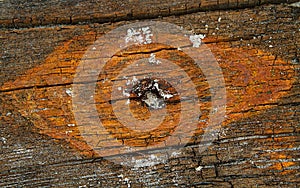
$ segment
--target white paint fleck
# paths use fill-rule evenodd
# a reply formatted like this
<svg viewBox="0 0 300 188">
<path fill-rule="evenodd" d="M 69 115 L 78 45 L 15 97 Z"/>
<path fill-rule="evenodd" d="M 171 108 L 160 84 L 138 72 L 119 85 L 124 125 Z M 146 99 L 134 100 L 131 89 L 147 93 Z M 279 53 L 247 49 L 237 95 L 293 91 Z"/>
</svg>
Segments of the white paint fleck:
<svg viewBox="0 0 300 188">
<path fill-rule="evenodd" d="M 220 16 L 218 19 L 218 22 L 221 22 L 222 18 Z"/>
<path fill-rule="evenodd" d="M 183 50 L 179 47 L 178 46 L 177 50 L 181 51 Z"/>
<path fill-rule="evenodd" d="M 194 169 L 197 171 L 201 171 L 203 168 L 203 166 L 200 166 Z"/>
<path fill-rule="evenodd" d="M 19 148 L 12 151 L 17 154 L 21 154 L 32 153 L 33 150 L 31 149 L 21 148 Z"/>
<path fill-rule="evenodd" d="M 121 91 L 122 89 L 122 87 L 118 87 L 118 90 Z"/>
<path fill-rule="evenodd" d="M 96 47 L 93 47 L 92 50 L 96 50 Z"/>
<path fill-rule="evenodd" d="M 132 86 L 133 85 L 137 84 L 139 80 L 135 77 L 137 76 L 133 76 L 132 82 Z"/>
<path fill-rule="evenodd" d="M 148 60 L 150 64 L 158 64 L 156 65 L 161 64 L 161 61 L 157 60 L 155 55 L 156 54 L 152 53 L 151 52 L 150 57 Z"/>
<path fill-rule="evenodd" d="M 144 27 L 136 29 L 132 28 L 127 30 L 127 34 L 125 38 L 125 42 L 127 43 L 131 42 L 139 44 L 148 44 L 152 43 L 152 39 L 151 38 L 153 35 L 149 27 Z"/>
<path fill-rule="evenodd" d="M 132 164 L 133 164 L 133 165 L 135 169 L 138 168 L 148 166 L 153 166 L 160 163 L 165 163 L 167 159 L 165 155 L 165 157 L 157 157 L 157 156 L 153 154 L 147 158 L 137 159 L 134 158 L 134 156 L 131 160 L 131 163 L 130 161 L 127 163 Z M 126 163 L 127 162 L 123 163 L 126 164 Z"/>
<path fill-rule="evenodd" d="M 148 27 L 143 27 L 142 30 L 145 37 L 145 41 L 144 44 L 148 44 L 152 43 L 152 39 L 150 37 L 154 36 L 153 35 L 151 32 L 150 28 Z"/>
<path fill-rule="evenodd" d="M 160 99 L 154 94 L 150 92 L 147 92 L 146 95 L 147 98 L 142 100 L 146 103 L 146 104 L 154 109 L 160 109 L 164 107 L 165 105 L 162 99 Z"/>
<path fill-rule="evenodd" d="M 212 110 L 212 114 L 214 114 L 218 112 L 218 108 L 213 108 Z"/>
<path fill-rule="evenodd" d="M 174 152 L 172 152 L 171 157 L 178 157 L 181 153 L 182 152 L 176 151 Z"/>
<path fill-rule="evenodd" d="M 208 30 L 209 26 L 207 25 L 205 25 L 205 30 Z"/>
<path fill-rule="evenodd" d="M 131 84 L 131 81 L 130 80 L 126 80 L 126 84 L 127 86 Z"/>
<path fill-rule="evenodd" d="M 127 187 L 130 188 L 131 186 L 130 182 L 131 184 L 131 182 L 129 178 L 126 178 L 123 180 L 127 183 Z"/>
<path fill-rule="evenodd" d="M 6 144 L 7 143 L 7 139 L 3 137 L 1 137 L 1 142 L 2 140 L 3 144 Z"/>
<path fill-rule="evenodd" d="M 10 116 L 12 113 L 11 112 L 7 112 L 6 115 L 6 116 Z"/>
<path fill-rule="evenodd" d="M 202 43 L 202 39 L 206 38 L 205 37 L 205 35 L 200 34 L 198 35 L 191 35 L 189 38 L 192 43 L 193 43 L 193 47 L 197 48 L 200 47 L 201 43 Z"/>
<path fill-rule="evenodd" d="M 42 111 L 48 110 L 50 108 L 37 108 L 39 109 L 35 109 L 31 110 L 32 113 L 36 113 Z"/>
<path fill-rule="evenodd" d="M 273 48 L 273 45 L 269 45 L 270 48 Z"/>
<path fill-rule="evenodd" d="M 72 96 L 73 94 L 72 88 L 68 88 L 67 90 L 66 88 L 66 93 L 68 96 Z"/>
<path fill-rule="evenodd" d="M 156 88 L 159 93 L 164 99 L 168 99 L 173 97 L 173 95 L 172 94 L 168 94 L 164 93 L 162 89 L 160 89 L 158 83 L 156 83 L 155 82 L 154 87 L 156 87 Z"/>
<path fill-rule="evenodd" d="M 125 102 L 126 105 L 130 104 L 130 99 L 127 99 L 126 104 Z"/>
<path fill-rule="evenodd" d="M 69 124 L 66 126 L 73 127 L 76 125 L 74 124 Z"/>
<path fill-rule="evenodd" d="M 67 134 L 72 133 L 72 130 L 69 130 L 65 132 Z"/>
<path fill-rule="evenodd" d="M 273 165 L 273 163 L 267 163 L 269 164 L 261 165 L 255 165 L 256 168 L 262 169 L 267 168 Z"/>
<path fill-rule="evenodd" d="M 125 88 L 123 91 L 123 96 L 128 97 L 130 97 L 130 92 L 129 94 Z"/>
<path fill-rule="evenodd" d="M 137 84 L 139 81 L 136 77 L 137 76 L 133 76 L 133 78 L 132 79 L 128 79 L 128 76 L 126 81 L 125 85 L 126 83 L 126 86 L 133 85 Z M 118 90 L 121 90 L 123 88 L 119 87 Z"/>
</svg>

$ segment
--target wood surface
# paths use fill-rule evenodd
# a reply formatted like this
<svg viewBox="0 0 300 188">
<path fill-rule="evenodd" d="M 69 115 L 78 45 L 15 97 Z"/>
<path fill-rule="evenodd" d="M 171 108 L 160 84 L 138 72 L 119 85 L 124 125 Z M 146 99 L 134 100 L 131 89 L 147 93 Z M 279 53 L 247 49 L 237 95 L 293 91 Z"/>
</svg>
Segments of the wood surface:
<svg viewBox="0 0 300 188">
<path fill-rule="evenodd" d="M 0 84 L 0 187 L 182 187 L 298 187 L 300 183 L 299 171 L 300 89 L 299 76 L 300 32 L 299 7 L 290 5 L 296 1 L 231 0 L 177 1 L 142 1 L 138 0 L 120 1 L 12 1 L 1 0 L 0 5 L 1 41 Z M 97 39 L 113 29 L 126 24 L 151 20 L 173 23 L 197 34 L 206 34 L 204 41 L 222 68 L 226 86 L 227 97 L 226 118 L 216 140 L 203 152 L 198 151 L 206 121 L 199 121 L 194 136 L 180 152 L 163 163 L 148 167 L 131 167 L 119 165 L 95 152 L 82 136 L 76 123 L 72 109 L 72 85 L 76 69 L 86 51 Z M 117 74 L 124 61 L 129 64 L 138 59 L 149 57 L 149 52 L 154 51 L 159 58 L 171 58 L 189 74 L 194 82 L 201 86 L 197 88 L 203 119 L 207 118 L 211 105 L 209 99 L 208 85 L 201 72 L 197 72 L 185 54 L 163 45 L 149 45 L 149 47 L 128 49 L 113 56 L 106 68 L 110 75 Z M 103 120 L 113 135 L 126 145 L 142 146 L 160 143 L 175 126 L 167 120 L 162 129 L 152 135 L 133 133 L 128 136 L 128 130 L 122 128 L 111 114 L 111 103 L 104 96 L 109 95 L 111 83 L 116 81 L 114 76 L 108 76 L 108 83 L 100 76 L 97 84 L 98 92 L 103 92 L 95 101 Z M 131 106 L 133 114 L 138 118 L 147 118 L 148 111 L 132 101 Z M 179 102 L 173 97 L 168 105 L 169 112 L 176 118 Z M 123 96 L 117 101 L 126 102 L 127 98 Z M 192 75 L 202 75 L 198 78 Z"/>
</svg>

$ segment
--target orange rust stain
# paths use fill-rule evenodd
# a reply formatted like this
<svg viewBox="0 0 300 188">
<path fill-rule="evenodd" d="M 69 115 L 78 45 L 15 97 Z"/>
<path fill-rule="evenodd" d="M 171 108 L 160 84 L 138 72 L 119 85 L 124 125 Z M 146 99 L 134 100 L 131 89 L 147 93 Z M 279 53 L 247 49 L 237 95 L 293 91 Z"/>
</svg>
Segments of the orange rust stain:
<svg viewBox="0 0 300 188">
<path fill-rule="evenodd" d="M 273 170 L 281 171 L 279 172 L 283 175 L 286 174 L 293 173 L 296 171 L 294 170 L 285 170 L 289 167 L 297 165 L 294 163 L 296 162 L 290 161 L 285 161 L 283 160 L 290 159 L 291 159 L 291 156 L 287 156 L 283 154 L 279 154 L 275 153 L 271 155 L 271 160 L 274 160 L 279 162 L 275 162 L 270 168 L 271 169 L 275 169 Z"/>
<path fill-rule="evenodd" d="M 85 156 L 97 155 L 81 136 L 82 133 L 79 131 L 72 113 L 72 97 L 66 92 L 70 90 L 72 82 L 76 69 L 80 62 L 83 55 L 87 49 L 95 40 L 96 33 L 90 32 L 83 36 L 79 36 L 65 42 L 54 50 L 45 60 L 43 64 L 27 71 L 15 80 L 4 84 L 0 89 L 0 91 L 6 91 L 13 96 L 15 100 L 14 104 L 19 110 L 21 114 L 31 120 L 41 133 L 56 139 L 62 139 L 68 142 L 74 148 L 80 151 Z M 223 72 L 226 85 L 227 97 L 227 105 L 226 112 L 227 118 L 224 123 L 225 124 L 253 115 L 271 107 L 282 97 L 287 94 L 288 90 L 292 87 L 294 73 L 293 68 L 289 63 L 284 61 L 269 54 L 258 49 L 248 48 L 233 48 L 224 43 L 211 43 L 207 45 L 215 56 Z M 214 41 L 214 39 L 207 38 L 203 42 Z M 40 86 L 50 86 L 52 85 L 60 85 L 55 87 L 37 87 Z M 13 90 L 17 88 L 21 89 L 25 87 L 30 88 L 25 90 Z M 293 165 L 290 163 L 282 163 L 283 166 Z M 283 168 L 278 166 L 276 164 L 275 168 Z"/>
</svg>

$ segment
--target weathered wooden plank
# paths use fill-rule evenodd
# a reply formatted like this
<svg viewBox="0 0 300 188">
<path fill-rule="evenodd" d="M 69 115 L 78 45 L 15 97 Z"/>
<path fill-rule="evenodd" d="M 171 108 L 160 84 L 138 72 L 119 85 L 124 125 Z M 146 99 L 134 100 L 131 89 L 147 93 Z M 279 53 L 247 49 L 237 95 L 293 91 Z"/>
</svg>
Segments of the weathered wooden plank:
<svg viewBox="0 0 300 188">
<path fill-rule="evenodd" d="M 70 0 L 64 1 L 50 0 L 52 1 L 3 1 L 0 2 L 0 23 L 1 27 L 9 27 L 13 28 L 17 27 L 29 27 L 45 25 L 70 24 L 95 23 L 101 23 L 150 18 L 157 18 L 163 16 L 179 15 L 184 14 L 208 10 L 236 9 L 241 8 L 252 7 L 269 3 L 277 4 L 280 3 L 287 3 L 297 2 L 297 0 L 267 0 L 263 1 L 259 0 L 179 0 L 166 1 L 134 0 L 124 1 L 120 0 L 114 1 L 107 0 L 85 1 L 74 1 Z"/>
<path fill-rule="evenodd" d="M 275 72 L 274 83 L 270 89 L 279 88 L 271 94 L 279 93 L 274 104 L 267 103 L 251 98 L 256 92 L 251 90 L 241 102 L 250 101 L 257 107 L 256 111 L 245 111 L 241 113 L 231 113 L 232 121 L 227 122 L 215 142 L 204 152 L 198 153 L 197 139 L 176 156 L 172 156 L 165 163 L 145 168 L 134 168 L 118 165 L 98 157 L 91 157 L 86 153 L 80 153 L 70 145 L 71 139 L 75 137 L 76 130 L 67 137 L 62 136 L 66 131 L 76 129 L 71 126 L 66 126 L 72 118 L 68 102 L 69 97 L 66 92 L 71 84 L 75 66 L 86 49 L 95 39 L 108 31 L 126 23 L 84 25 L 78 26 L 61 26 L 26 29 L 1 29 L 1 72 L 0 113 L 0 150 L 0 185 L 9 187 L 24 186 L 45 186 L 54 185 L 60 187 L 99 186 L 104 187 L 128 187 L 173 187 L 177 186 L 188 187 L 247 187 L 255 186 L 272 187 L 276 186 L 297 187 L 299 183 L 299 92 L 299 20 L 296 9 L 285 5 L 268 5 L 251 9 L 196 13 L 159 19 L 165 21 L 178 24 L 186 29 L 193 29 L 195 33 L 207 34 L 206 41 L 219 59 L 220 65 L 227 65 L 232 60 L 233 67 L 223 66 L 228 89 L 234 91 L 235 84 L 242 84 L 238 80 L 242 75 L 236 79 L 231 74 L 238 64 L 234 52 L 241 56 L 248 54 L 256 66 L 238 70 L 253 73 L 259 66 L 261 73 L 266 73 L 272 68 Z M 51 122 L 51 117 L 61 117 L 61 127 L 49 128 L 53 124 L 38 120 L 43 116 Z M 49 113 L 40 111 L 30 112 L 34 110 L 42 110 L 45 105 L 56 110 Z M 58 92 L 59 99 L 48 96 L 50 92 Z M 52 98 L 43 103 L 35 101 L 35 99 Z M 222 54 L 226 48 L 232 55 L 227 57 Z M 231 103 L 239 111 L 242 103 Z M 262 74 L 260 78 L 271 78 L 266 74 Z M 282 78 L 286 78 L 285 82 L 276 82 Z M 62 134 L 54 136 L 55 131 Z M 45 130 L 51 133 L 45 135 Z M 245 61 L 240 62 L 245 65 Z M 260 103 L 262 108 L 258 108 Z"/>
</svg>

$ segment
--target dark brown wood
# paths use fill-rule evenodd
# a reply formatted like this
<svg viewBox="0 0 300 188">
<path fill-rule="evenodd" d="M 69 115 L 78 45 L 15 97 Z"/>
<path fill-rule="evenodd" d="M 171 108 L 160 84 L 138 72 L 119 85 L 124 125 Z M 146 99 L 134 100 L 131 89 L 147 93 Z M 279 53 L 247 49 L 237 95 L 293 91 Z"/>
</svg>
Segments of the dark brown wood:
<svg viewBox="0 0 300 188">
<path fill-rule="evenodd" d="M 13 1 L 1 2 L 0 12 L 1 10 L 0 25 L 3 27 L 9 27 L 13 28 L 18 27 L 27 27 L 46 25 L 69 24 L 100 23 L 114 22 L 127 20 L 148 19 L 167 16 L 187 14 L 201 11 L 214 10 L 235 9 L 253 7 L 269 3 L 276 4 L 297 2 L 297 0 L 216 0 L 183 0 L 179 1 L 175 0 L 167 1 L 136 0 L 120 1 L 103 0 L 83 1 L 74 1 L 70 0 L 62 1 L 55 0 L 43 1 L 34 0 L 32 1 Z"/>
<path fill-rule="evenodd" d="M 98 4 L 102 9 L 95 7 L 96 2 L 88 1 L 81 2 L 87 7 L 75 6 L 78 2 L 60 4 L 50 1 L 38 4 L 34 2 L 15 3 L 1 2 L 1 23 L 0 38 L 1 42 L 0 81 L 0 187 L 28 186 L 83 187 L 95 186 L 100 187 L 254 187 L 297 187 L 299 183 L 299 160 L 300 100 L 299 69 L 300 30 L 299 8 L 272 1 L 206 1 L 169 2 L 161 3 L 130 0 L 122 7 L 119 1 L 109 1 Z M 228 96 L 227 118 L 218 137 L 206 151 L 199 153 L 197 149 L 201 137 L 196 137 L 176 156 L 171 156 L 165 163 L 143 168 L 122 166 L 102 158 L 89 147 L 81 136 L 73 116 L 69 93 L 76 68 L 87 48 L 99 37 L 111 30 L 127 23 L 132 23 L 131 19 L 159 18 L 154 20 L 170 22 L 197 33 L 206 35 L 204 41 L 211 50 L 223 70 Z M 148 55 L 136 53 L 128 55 L 112 57 L 111 65 L 116 65 L 126 58 L 137 59 Z M 164 46 L 153 46 L 160 57 L 174 56 L 173 51 L 166 51 Z M 144 140 L 132 140 L 126 136 L 122 138 L 126 144 L 143 144 Z M 97 102 L 102 107 L 108 106 L 99 98 Z M 202 109 L 210 108 L 210 103 L 203 104 Z M 42 18 L 42 23 L 32 16 Z M 200 128 L 196 135 L 203 134 Z M 249 78 L 249 82 L 244 81 L 245 77 Z M 136 116 L 141 109 L 137 108 Z M 114 120 L 107 118 L 108 123 Z M 103 110 L 103 114 L 110 112 Z"/>
</svg>

